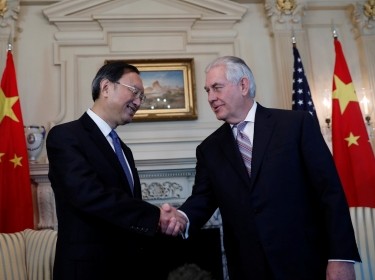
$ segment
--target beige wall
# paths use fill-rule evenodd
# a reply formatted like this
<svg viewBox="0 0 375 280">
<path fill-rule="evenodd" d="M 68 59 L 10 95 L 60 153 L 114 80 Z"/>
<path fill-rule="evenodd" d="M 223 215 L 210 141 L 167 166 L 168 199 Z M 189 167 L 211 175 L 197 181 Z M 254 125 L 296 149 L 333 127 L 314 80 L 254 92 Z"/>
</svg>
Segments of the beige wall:
<svg viewBox="0 0 375 280">
<path fill-rule="evenodd" d="M 56 22 L 56 16 L 70 20 L 67 12 L 77 7 L 59 7 L 51 10 L 50 6 L 60 1 L 21 1 L 15 30 L 13 51 L 25 125 L 39 124 L 48 127 L 56 123 L 69 121 L 78 117 L 91 105 L 90 84 L 95 73 L 106 58 L 148 58 L 193 57 L 195 61 L 195 72 L 198 120 L 188 121 L 140 123 L 132 124 L 120 129 L 121 135 L 132 146 L 136 158 L 142 160 L 166 158 L 193 158 L 196 145 L 219 125 L 209 107 L 203 90 L 205 65 L 218 55 L 235 55 L 243 57 L 253 69 L 257 83 L 257 100 L 266 107 L 290 108 L 291 73 L 292 69 L 291 31 L 294 30 L 319 116 L 323 120 L 322 100 L 324 91 L 331 88 L 334 59 L 334 53 L 331 28 L 333 22 L 338 32 L 356 88 L 369 87 L 374 77 L 368 78 L 368 66 L 363 41 L 353 30 L 350 1 L 306 1 L 295 15 L 283 16 L 284 23 L 277 22 L 281 16 L 274 10 L 265 7 L 265 3 L 245 4 L 218 0 L 214 12 L 206 7 L 180 4 L 184 1 L 168 1 L 168 8 L 163 1 L 125 1 L 119 6 L 107 8 L 87 8 L 88 12 L 75 12 L 79 16 L 98 13 L 123 15 L 127 19 L 114 21 L 102 20 L 99 25 L 73 22 L 73 27 Z M 182 23 L 172 16 L 189 13 L 193 15 L 217 16 L 218 23 L 202 20 L 199 27 L 196 22 L 200 19 L 190 19 Z M 151 11 L 173 18 L 165 22 L 154 28 L 139 23 L 154 16 Z M 171 40 L 176 37 L 184 46 L 164 46 L 168 51 L 163 51 L 163 41 L 159 39 L 158 32 Z M 139 15 L 136 19 L 129 17 L 129 10 Z M 137 42 L 137 29 L 140 38 Z M 174 28 L 177 22 L 180 28 Z M 41 159 L 46 156 L 44 150 Z"/>
<path fill-rule="evenodd" d="M 14 38 L 13 52 L 24 121 L 25 125 L 44 125 L 48 130 L 52 125 L 76 119 L 91 105 L 90 85 L 93 77 L 105 59 L 143 58 L 162 58 L 193 57 L 195 64 L 196 95 L 198 114 L 198 120 L 133 123 L 119 129 L 121 137 L 132 149 L 140 171 L 195 168 L 195 147 L 210 133 L 220 125 L 209 108 L 203 88 L 204 82 L 204 67 L 214 58 L 221 55 L 237 55 L 247 61 L 254 73 L 257 83 L 257 99 L 263 106 L 289 109 L 291 105 L 292 55 L 291 34 L 294 30 L 321 124 L 324 125 L 323 100 L 325 89 L 331 90 L 335 54 L 333 46 L 332 25 L 337 30 L 351 73 L 357 92 L 362 88 L 375 89 L 375 28 L 370 26 L 362 11 L 364 1 L 330 0 L 298 1 L 298 7 L 293 13 L 283 14 L 277 9 L 273 0 L 243 0 L 238 2 L 221 0 L 136 0 L 113 1 L 97 0 L 84 1 L 20 0 L 8 0 L 9 9 L 6 15 L 0 22 L 0 65 L 3 70 L 6 54 L 6 47 L 10 32 Z M 367 231 L 372 242 L 368 247 L 362 224 L 362 218 L 358 218 L 359 239 L 366 264 L 373 264 L 373 229 Z M 50 191 L 47 175 L 48 165 L 32 165 L 32 175 L 43 177 L 38 183 Z M 364 279 L 375 270 L 373 268 L 357 270 L 358 279 Z M 190 188 L 192 183 L 190 176 L 182 185 Z M 46 154 L 44 149 L 39 162 L 45 162 Z M 374 108 L 374 89 L 369 97 Z"/>
</svg>

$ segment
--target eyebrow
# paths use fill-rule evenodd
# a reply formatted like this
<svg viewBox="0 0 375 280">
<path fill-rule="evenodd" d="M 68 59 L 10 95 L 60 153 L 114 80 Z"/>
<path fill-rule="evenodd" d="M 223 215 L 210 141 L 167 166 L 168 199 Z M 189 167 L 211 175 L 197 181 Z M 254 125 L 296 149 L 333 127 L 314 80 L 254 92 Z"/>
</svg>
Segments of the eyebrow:
<svg viewBox="0 0 375 280">
<path fill-rule="evenodd" d="M 225 84 L 216 82 L 214 83 L 209 87 L 204 86 L 204 89 L 207 91 L 209 91 L 210 88 L 213 88 L 219 86 L 225 86 L 223 85 Z"/>
<path fill-rule="evenodd" d="M 143 92 L 145 91 L 140 88 L 136 86 L 132 85 L 130 86 L 133 87 L 135 90 Z"/>
</svg>

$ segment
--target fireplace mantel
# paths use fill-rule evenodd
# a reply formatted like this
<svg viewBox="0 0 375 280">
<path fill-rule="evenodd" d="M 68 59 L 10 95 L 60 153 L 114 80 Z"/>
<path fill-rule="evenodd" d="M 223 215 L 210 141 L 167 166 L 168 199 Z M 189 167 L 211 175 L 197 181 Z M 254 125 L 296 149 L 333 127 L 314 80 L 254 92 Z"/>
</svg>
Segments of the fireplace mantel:
<svg viewBox="0 0 375 280">
<path fill-rule="evenodd" d="M 181 205 L 191 193 L 195 175 L 195 159 L 188 159 L 159 160 L 148 160 L 136 161 L 141 182 L 142 192 L 143 199 L 156 205 L 160 205 L 164 203 L 169 203 L 175 206 Z M 49 163 L 36 163 L 30 165 L 30 172 L 35 208 L 35 226 L 39 229 L 46 228 L 57 229 L 57 220 L 56 216 L 54 196 L 48 176 Z M 205 227 L 221 227 L 221 217 L 217 210 Z"/>
</svg>

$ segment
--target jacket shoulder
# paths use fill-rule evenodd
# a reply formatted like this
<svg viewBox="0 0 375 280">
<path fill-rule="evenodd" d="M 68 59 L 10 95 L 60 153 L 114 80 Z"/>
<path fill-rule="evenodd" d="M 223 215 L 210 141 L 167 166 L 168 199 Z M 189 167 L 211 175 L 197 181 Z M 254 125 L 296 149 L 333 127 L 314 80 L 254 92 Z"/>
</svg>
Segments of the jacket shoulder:
<svg viewBox="0 0 375 280">
<path fill-rule="evenodd" d="M 231 134 L 232 130 L 231 131 L 231 127 L 228 123 L 224 123 L 217 129 L 203 140 L 201 144 L 198 146 L 205 146 L 209 145 L 210 146 L 214 144 L 220 143 L 223 139 L 224 138 Z"/>
</svg>

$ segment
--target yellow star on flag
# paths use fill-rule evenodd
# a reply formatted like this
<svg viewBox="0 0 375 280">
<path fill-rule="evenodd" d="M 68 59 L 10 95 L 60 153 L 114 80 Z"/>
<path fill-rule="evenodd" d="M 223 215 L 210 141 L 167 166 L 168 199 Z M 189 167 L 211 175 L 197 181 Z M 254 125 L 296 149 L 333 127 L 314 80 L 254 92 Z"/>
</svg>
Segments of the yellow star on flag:
<svg viewBox="0 0 375 280">
<path fill-rule="evenodd" d="M 343 83 L 335 74 L 334 78 L 336 87 L 336 90 L 333 92 L 332 99 L 338 99 L 340 106 L 340 110 L 342 115 L 343 114 L 348 105 L 350 101 L 358 102 L 357 96 L 356 96 L 354 87 L 352 82 L 348 84 Z"/>
<path fill-rule="evenodd" d="M 17 155 L 15 154 L 13 159 L 9 160 L 14 163 L 14 167 L 18 166 L 22 166 L 21 162 L 22 158 L 23 157 L 17 157 Z"/>
<path fill-rule="evenodd" d="M 18 96 L 10 97 L 6 97 L 2 89 L 0 87 L 0 123 L 1 123 L 4 117 L 7 116 L 13 120 L 17 122 L 19 121 L 12 108 L 14 104 L 18 101 L 19 97 Z"/>
<path fill-rule="evenodd" d="M 349 147 L 353 144 L 357 145 L 357 146 L 359 145 L 357 141 L 360 137 L 361 136 L 354 136 L 352 132 L 351 131 L 349 137 L 345 138 L 345 139 L 348 143 L 348 147 Z"/>
<path fill-rule="evenodd" d="M 4 157 L 5 153 L 0 153 L 0 162 L 2 162 L 2 159 L 1 159 L 3 155 Z"/>
</svg>

